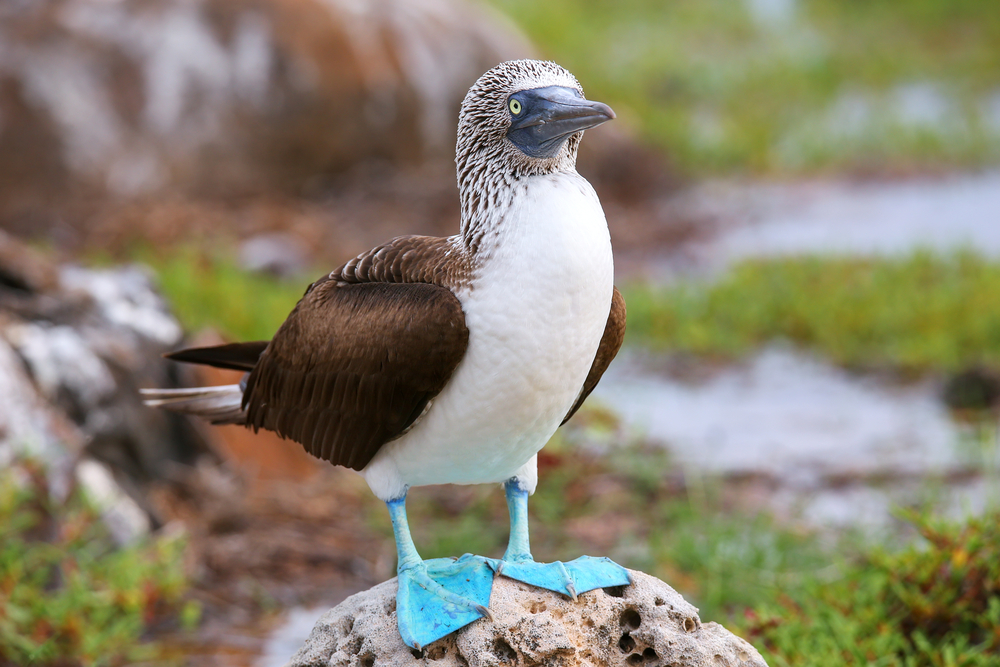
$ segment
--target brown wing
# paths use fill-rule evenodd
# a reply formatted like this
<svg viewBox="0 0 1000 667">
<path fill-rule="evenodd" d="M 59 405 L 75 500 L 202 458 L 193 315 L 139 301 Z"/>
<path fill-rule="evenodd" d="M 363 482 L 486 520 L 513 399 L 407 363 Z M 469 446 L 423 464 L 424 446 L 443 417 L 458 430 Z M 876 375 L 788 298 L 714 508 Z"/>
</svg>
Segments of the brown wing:
<svg viewBox="0 0 1000 667">
<path fill-rule="evenodd" d="M 461 304 L 448 288 L 426 283 L 347 282 L 326 278 L 313 285 L 283 324 L 251 372 L 243 399 L 249 427 L 270 430 L 302 444 L 313 455 L 356 470 L 364 468 L 383 444 L 401 435 L 421 414 L 431 399 L 440 392 L 465 354 L 469 337 Z"/>
<path fill-rule="evenodd" d="M 621 347 L 624 337 L 626 326 L 626 305 L 624 299 L 615 286 L 608 320 L 596 355 L 583 387 L 576 401 L 563 420 L 561 425 L 566 423 L 577 411 L 596 386 Z"/>
</svg>

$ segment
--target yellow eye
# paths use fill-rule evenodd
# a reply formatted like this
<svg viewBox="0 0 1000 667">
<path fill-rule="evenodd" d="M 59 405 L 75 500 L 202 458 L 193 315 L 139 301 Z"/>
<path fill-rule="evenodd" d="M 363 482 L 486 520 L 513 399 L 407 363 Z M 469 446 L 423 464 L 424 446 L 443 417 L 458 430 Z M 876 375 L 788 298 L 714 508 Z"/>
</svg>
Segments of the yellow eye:
<svg viewBox="0 0 1000 667">
<path fill-rule="evenodd" d="M 515 99 L 511 99 L 509 102 L 509 108 L 512 114 L 517 115 L 521 113 L 522 107 L 521 103 Z"/>
</svg>

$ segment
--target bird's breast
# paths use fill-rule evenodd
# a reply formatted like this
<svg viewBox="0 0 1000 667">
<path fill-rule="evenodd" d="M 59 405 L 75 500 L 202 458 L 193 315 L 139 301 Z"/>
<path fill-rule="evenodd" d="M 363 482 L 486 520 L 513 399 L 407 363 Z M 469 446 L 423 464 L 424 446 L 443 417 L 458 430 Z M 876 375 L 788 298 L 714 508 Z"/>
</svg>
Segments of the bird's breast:
<svg viewBox="0 0 1000 667">
<path fill-rule="evenodd" d="M 607 223 L 595 192 L 581 176 L 573 175 L 538 177 L 523 185 L 495 229 L 488 246 L 480 249 L 480 260 L 470 286 L 459 294 L 469 331 L 469 347 L 455 374 L 424 417 L 408 434 L 385 447 L 378 457 L 390 458 L 406 485 L 499 482 L 510 477 L 548 441 L 580 393 L 599 346 L 609 314 L 613 287 L 613 262 Z"/>
<path fill-rule="evenodd" d="M 613 284 L 613 261 L 607 224 L 597 196 L 587 182 L 575 174 L 535 178 L 524 185 L 502 224 L 497 224 L 497 236 L 463 304 L 470 333 L 470 350 L 506 372 L 512 393 L 519 397 L 525 389 L 533 390 L 536 405 L 548 393 L 578 392 L 593 360 L 608 317 Z M 478 349 L 472 351 L 473 338 Z"/>
</svg>

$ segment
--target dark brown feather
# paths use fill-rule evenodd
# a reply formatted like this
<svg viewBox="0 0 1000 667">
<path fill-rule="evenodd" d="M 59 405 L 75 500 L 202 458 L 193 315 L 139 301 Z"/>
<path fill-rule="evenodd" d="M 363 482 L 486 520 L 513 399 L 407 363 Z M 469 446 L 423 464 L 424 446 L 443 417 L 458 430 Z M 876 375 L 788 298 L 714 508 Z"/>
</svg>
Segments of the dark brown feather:
<svg viewBox="0 0 1000 667">
<path fill-rule="evenodd" d="M 421 236 L 401 236 L 360 255 L 311 285 L 272 340 L 184 350 L 167 355 L 171 359 L 248 371 L 242 405 L 248 428 L 272 430 L 303 445 L 312 455 L 358 470 L 364 468 L 383 444 L 398 437 L 412 426 L 450 378 L 467 350 L 468 332 L 460 302 L 451 290 L 468 284 L 471 275 L 470 260 L 465 250 L 451 239 Z"/>
<path fill-rule="evenodd" d="M 372 282 L 405 283 L 429 283 L 454 288 L 466 284 L 470 278 L 471 272 L 465 251 L 457 247 L 451 238 L 416 236 L 400 236 L 354 258 L 330 274 L 330 278 L 339 282 L 357 283 Z"/>
<path fill-rule="evenodd" d="M 576 401 L 561 423 L 564 424 L 574 415 L 597 385 L 610 364 L 617 354 L 623 342 L 626 326 L 626 305 L 624 299 L 615 286 L 608 321 L 592 366 L 581 391 Z"/>
<path fill-rule="evenodd" d="M 446 287 L 423 283 L 360 282 L 349 285 L 327 278 L 314 284 L 279 330 L 251 374 L 243 397 L 248 427 L 268 429 L 302 444 L 313 455 L 356 470 L 364 468 L 383 444 L 401 435 L 421 414 L 431 399 L 441 391 L 464 356 L 469 339 L 460 302 Z"/>
<path fill-rule="evenodd" d="M 207 365 L 219 368 L 248 372 L 253 370 L 261 354 L 267 346 L 270 341 L 256 341 L 252 342 L 236 343 L 200 348 L 190 348 L 167 354 L 163 357 L 177 361 Z"/>
</svg>

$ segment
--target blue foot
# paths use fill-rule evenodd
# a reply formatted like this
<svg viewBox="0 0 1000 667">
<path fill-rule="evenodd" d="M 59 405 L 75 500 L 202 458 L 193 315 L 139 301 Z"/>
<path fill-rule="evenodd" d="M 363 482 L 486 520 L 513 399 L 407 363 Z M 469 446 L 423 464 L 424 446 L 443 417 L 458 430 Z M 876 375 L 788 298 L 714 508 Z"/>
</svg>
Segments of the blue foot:
<svg viewBox="0 0 1000 667">
<path fill-rule="evenodd" d="M 497 574 L 539 587 L 565 594 L 576 600 L 578 594 L 599 588 L 627 585 L 631 583 L 627 570 L 607 558 L 598 558 L 583 556 L 571 562 L 537 563 L 532 558 L 529 545 L 527 505 L 528 493 L 517 478 L 512 478 L 504 485 L 511 522 L 511 534 L 508 548 L 502 559 L 489 559 L 489 564 Z"/>
<path fill-rule="evenodd" d="M 529 559 L 519 558 L 510 560 L 500 559 L 489 559 L 489 564 L 497 574 L 535 586 L 562 593 L 576 599 L 578 594 L 599 588 L 626 585 L 632 583 L 627 570 L 609 559 L 601 557 L 582 556 L 566 564 L 558 561 L 551 563 L 539 563 Z"/>
<path fill-rule="evenodd" d="M 405 644 L 418 650 L 482 617 L 491 618 L 488 608 L 494 573 L 486 559 L 467 554 L 456 560 L 443 558 L 421 561 L 399 571 L 396 614 L 399 632 Z"/>
</svg>

